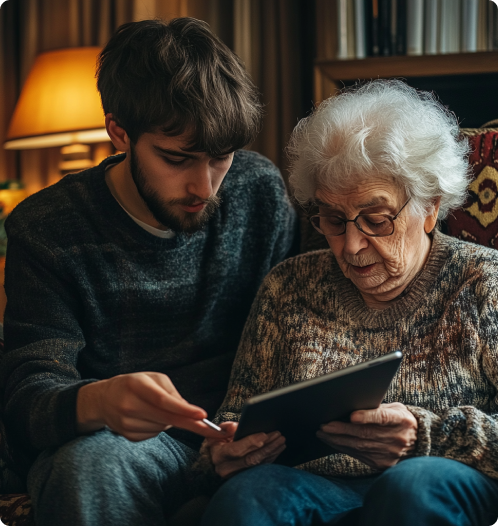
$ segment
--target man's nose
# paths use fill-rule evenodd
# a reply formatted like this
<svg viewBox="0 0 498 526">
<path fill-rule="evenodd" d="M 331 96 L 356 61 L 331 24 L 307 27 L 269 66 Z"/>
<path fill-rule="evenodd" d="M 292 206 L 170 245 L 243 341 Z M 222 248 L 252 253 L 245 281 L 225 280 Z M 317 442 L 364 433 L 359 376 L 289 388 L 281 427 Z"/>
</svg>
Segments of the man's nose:
<svg viewBox="0 0 498 526">
<path fill-rule="evenodd" d="M 361 250 L 368 247 L 369 243 L 367 236 L 357 228 L 356 224 L 352 222 L 348 222 L 346 225 L 346 230 L 344 234 L 345 238 L 345 242 L 344 249 L 347 253 L 353 254 L 357 254 Z"/>
<path fill-rule="evenodd" d="M 192 174 L 191 178 L 187 186 L 188 193 L 196 196 L 203 200 L 206 200 L 213 195 L 213 176 L 211 168 L 208 164 L 203 164 L 202 166 L 198 166 Z"/>
</svg>

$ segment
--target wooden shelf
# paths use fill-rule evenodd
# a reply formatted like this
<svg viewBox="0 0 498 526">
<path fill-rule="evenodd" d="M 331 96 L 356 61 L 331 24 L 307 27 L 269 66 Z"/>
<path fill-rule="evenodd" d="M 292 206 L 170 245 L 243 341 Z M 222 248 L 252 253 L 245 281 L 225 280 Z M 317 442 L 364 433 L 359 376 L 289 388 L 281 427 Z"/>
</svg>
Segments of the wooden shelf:
<svg viewBox="0 0 498 526">
<path fill-rule="evenodd" d="M 498 52 L 485 52 L 458 54 L 407 56 L 376 57 L 352 60 L 336 60 L 316 59 L 315 64 L 315 96 L 316 102 L 323 100 L 327 88 L 323 86 L 326 82 L 330 88 L 336 87 L 338 82 L 360 79 L 399 77 L 413 77 L 489 73 L 498 72 Z"/>
</svg>

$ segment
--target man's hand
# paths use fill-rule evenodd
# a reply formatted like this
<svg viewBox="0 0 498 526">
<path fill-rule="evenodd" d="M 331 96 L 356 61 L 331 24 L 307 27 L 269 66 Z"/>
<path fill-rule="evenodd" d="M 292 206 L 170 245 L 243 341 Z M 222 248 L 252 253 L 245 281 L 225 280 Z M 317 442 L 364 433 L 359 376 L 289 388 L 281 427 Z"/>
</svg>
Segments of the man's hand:
<svg viewBox="0 0 498 526">
<path fill-rule="evenodd" d="M 285 438 L 277 431 L 269 434 L 263 433 L 254 434 L 234 442 L 233 437 L 237 428 L 238 424 L 234 422 L 226 422 L 219 425 L 225 432 L 225 437 L 216 439 L 214 438 L 207 438 L 202 446 L 209 448 L 211 457 L 214 464 L 216 473 L 224 478 L 228 478 L 247 468 L 261 464 L 268 463 L 272 463 L 285 448 Z"/>
<path fill-rule="evenodd" d="M 207 417 L 207 413 L 199 407 L 189 404 L 178 392 L 168 377 L 162 373 L 150 372 L 141 372 L 121 375 L 108 379 L 85 385 L 78 391 L 77 409 L 78 433 L 85 434 L 106 427 L 132 441 L 139 441 L 154 437 L 173 426 L 185 429 L 206 437 L 220 436 L 219 432 L 213 430 L 203 423 L 202 419 Z"/>
<path fill-rule="evenodd" d="M 418 425 L 417 421 L 411 412 L 401 403 L 392 403 L 390 404 L 383 404 L 377 409 L 356 411 L 351 413 L 351 423 L 333 422 L 322 426 L 321 431 L 317 431 L 317 437 L 340 452 L 347 454 L 374 468 L 384 470 L 394 465 L 404 458 L 410 456 L 416 446 Z"/>
</svg>

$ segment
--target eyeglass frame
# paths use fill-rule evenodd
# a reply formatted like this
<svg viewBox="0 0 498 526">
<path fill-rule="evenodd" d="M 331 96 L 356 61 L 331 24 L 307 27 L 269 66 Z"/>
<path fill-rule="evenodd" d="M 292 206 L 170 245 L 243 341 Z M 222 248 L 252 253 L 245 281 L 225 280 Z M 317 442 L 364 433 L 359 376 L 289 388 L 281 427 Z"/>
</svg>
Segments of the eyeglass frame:
<svg viewBox="0 0 498 526">
<path fill-rule="evenodd" d="M 370 237 L 387 237 L 393 235 L 395 230 L 395 226 L 394 222 L 398 217 L 402 211 L 410 201 L 411 196 L 400 209 L 394 217 L 388 214 L 359 214 L 353 219 L 344 219 L 338 216 L 333 215 L 317 214 L 312 215 L 308 218 L 313 227 L 322 235 L 326 237 L 337 237 L 345 234 L 347 229 L 347 223 L 352 221 L 359 231 L 366 235 Z M 364 231 L 361 227 L 356 221 L 361 215 L 366 216 L 375 215 L 384 217 L 388 218 L 391 222 L 393 228 L 391 234 L 370 234 Z M 344 227 L 344 231 L 339 234 L 325 234 L 317 229 L 312 220 L 315 217 L 335 217 L 343 223 Z"/>
</svg>

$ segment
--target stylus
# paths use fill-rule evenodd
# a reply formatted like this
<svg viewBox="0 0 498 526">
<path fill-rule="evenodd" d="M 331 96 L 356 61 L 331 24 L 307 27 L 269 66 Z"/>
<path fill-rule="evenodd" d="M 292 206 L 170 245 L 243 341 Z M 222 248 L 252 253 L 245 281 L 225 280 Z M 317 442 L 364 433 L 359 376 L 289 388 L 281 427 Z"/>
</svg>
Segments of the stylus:
<svg viewBox="0 0 498 526">
<path fill-rule="evenodd" d="M 209 420 L 205 418 L 201 420 L 211 428 L 219 432 L 224 432 L 223 429 L 218 426 Z"/>
</svg>

